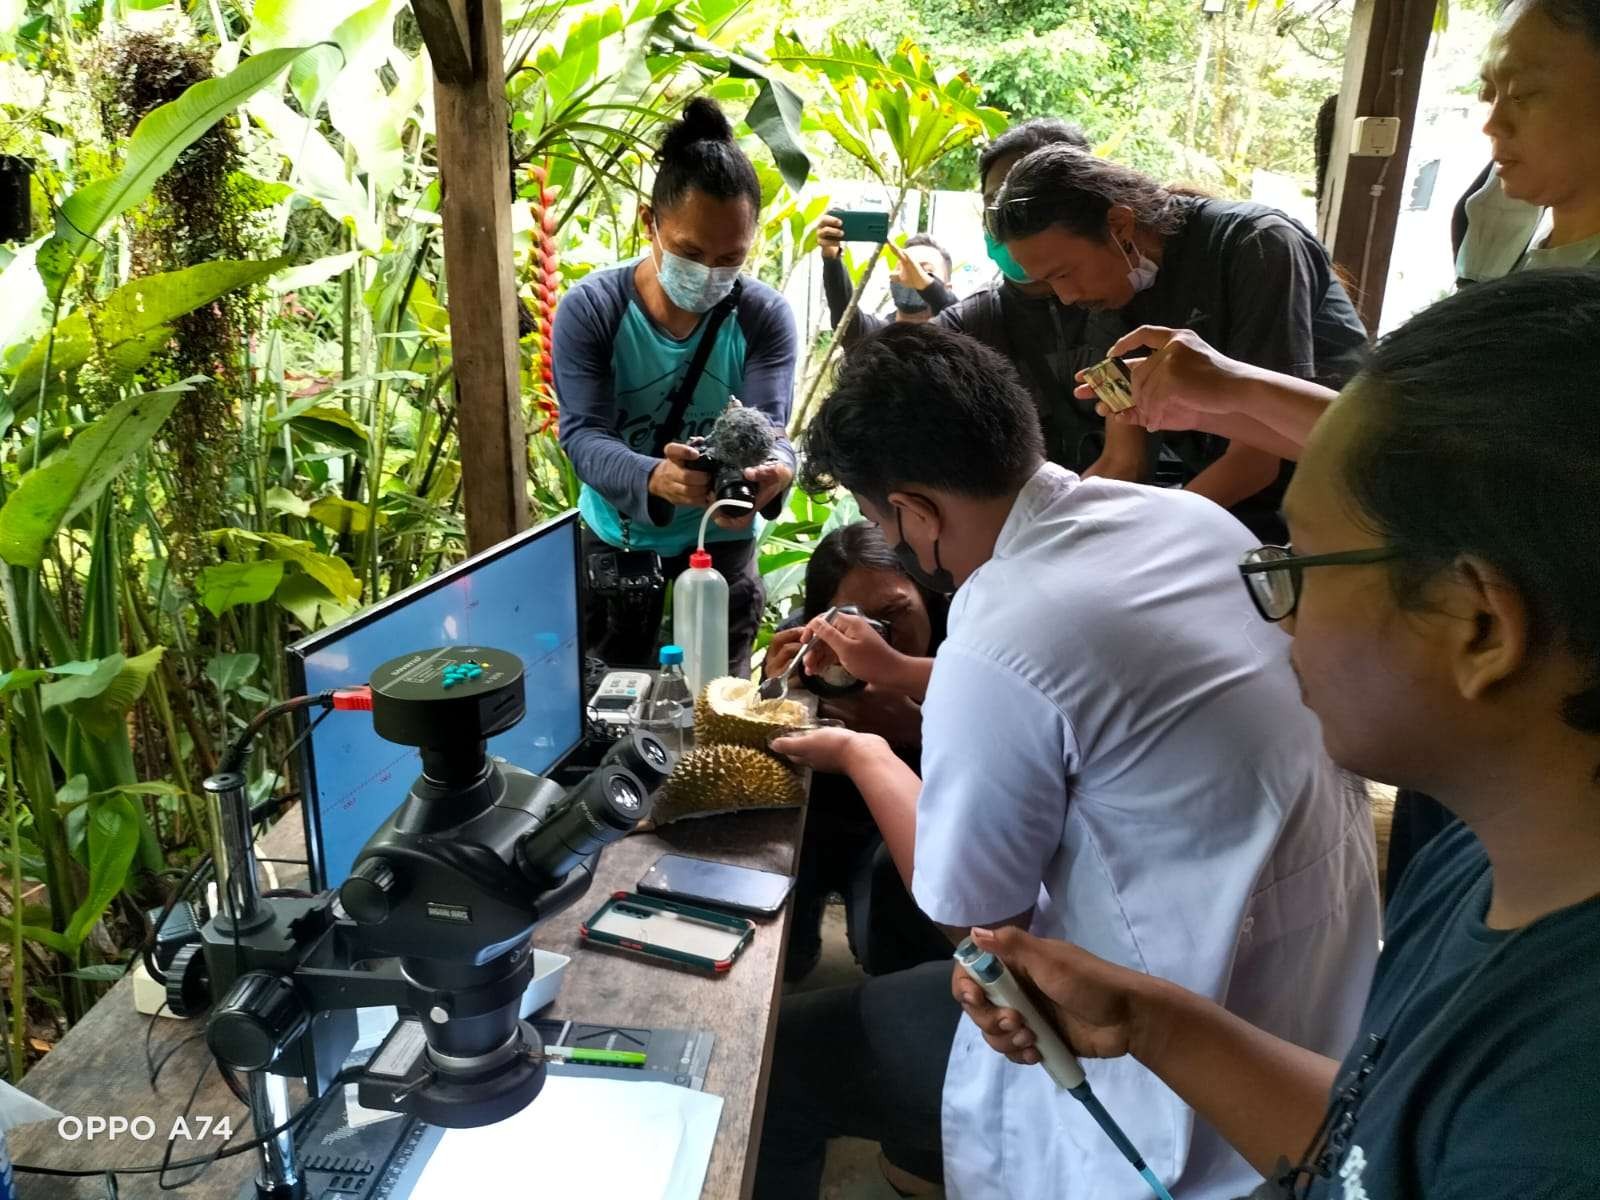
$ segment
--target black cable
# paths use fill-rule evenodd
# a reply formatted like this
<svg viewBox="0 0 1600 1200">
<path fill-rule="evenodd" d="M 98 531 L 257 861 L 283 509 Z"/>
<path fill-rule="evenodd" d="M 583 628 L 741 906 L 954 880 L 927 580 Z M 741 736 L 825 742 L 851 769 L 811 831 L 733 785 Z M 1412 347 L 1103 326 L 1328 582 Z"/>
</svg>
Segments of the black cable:
<svg viewBox="0 0 1600 1200">
<path fill-rule="evenodd" d="M 218 766 L 218 773 L 241 772 L 249 754 L 253 740 L 263 727 L 278 716 L 305 708 L 316 706 L 332 708 L 334 692 L 330 691 L 293 697 L 261 710 L 247 723 L 243 731 L 226 750 Z"/>
<path fill-rule="evenodd" d="M 151 1014 L 144 1041 L 144 1050 L 147 1066 L 149 1086 L 155 1092 L 159 1076 L 165 1066 L 183 1047 L 204 1036 L 203 1030 L 192 1033 L 167 1047 L 158 1061 L 152 1056 L 151 1042 L 154 1029 L 162 1013 L 167 1007 L 164 1000 L 155 1013 Z"/>
<path fill-rule="evenodd" d="M 234 1146 L 227 1146 L 210 1156 L 157 1166 L 118 1168 L 111 1172 L 118 1175 L 147 1174 L 163 1174 L 168 1170 L 180 1170 L 243 1154 L 269 1142 L 285 1131 L 294 1129 L 312 1120 L 333 1095 L 340 1094 L 343 1086 L 358 1079 L 365 1069 L 364 1065 L 343 1069 L 331 1082 L 329 1088 L 279 1125 L 260 1135 Z M 19 1173 L 64 1178 L 95 1178 L 109 1174 L 105 1168 L 82 1170 L 42 1167 L 13 1163 L 12 1170 Z"/>
<path fill-rule="evenodd" d="M 208 1161 L 193 1175 L 176 1185 L 169 1185 L 166 1178 L 172 1154 L 176 1144 L 176 1138 L 169 1138 L 164 1148 L 161 1166 L 157 1176 L 159 1188 L 164 1191 L 175 1189 L 197 1180 L 214 1159 Z M 197 1075 L 189 1097 L 179 1119 L 187 1125 L 187 1119 L 200 1089 L 204 1082 L 209 1068 L 208 1063 Z"/>
<path fill-rule="evenodd" d="M 169 897 L 160 915 L 152 925 L 151 932 L 142 948 L 141 955 L 147 971 L 156 982 L 164 985 L 166 981 L 165 971 L 155 962 L 154 953 L 157 936 L 174 909 L 190 888 L 194 886 L 202 872 L 211 865 L 211 855 L 205 852 L 191 866 L 178 886 Z"/>
<path fill-rule="evenodd" d="M 205 853 L 192 865 L 166 903 L 160 915 L 153 924 L 141 953 L 146 970 L 157 983 L 166 984 L 166 974 L 155 961 L 154 954 L 155 944 L 160 930 L 183 897 L 198 881 L 198 877 L 211 863 L 211 854 Z M 272 788 L 276 785 L 286 763 L 316 728 L 334 710 L 324 709 L 287 748 L 275 767 Z M 269 794 L 266 800 L 252 808 L 250 816 L 252 827 L 292 801 L 293 796 L 274 797 Z M 269 860 L 257 861 L 280 862 L 287 860 Z"/>
<path fill-rule="evenodd" d="M 248 1108 L 249 1100 L 243 1085 L 234 1072 L 219 1061 L 216 1064 L 219 1073 L 230 1090 L 237 1099 Z"/>
<path fill-rule="evenodd" d="M 203 1030 L 187 1036 L 168 1048 L 166 1052 L 154 1065 L 154 1076 L 151 1081 L 153 1090 L 161 1072 L 168 1061 L 184 1047 L 196 1040 L 202 1039 L 205 1035 Z"/>
</svg>

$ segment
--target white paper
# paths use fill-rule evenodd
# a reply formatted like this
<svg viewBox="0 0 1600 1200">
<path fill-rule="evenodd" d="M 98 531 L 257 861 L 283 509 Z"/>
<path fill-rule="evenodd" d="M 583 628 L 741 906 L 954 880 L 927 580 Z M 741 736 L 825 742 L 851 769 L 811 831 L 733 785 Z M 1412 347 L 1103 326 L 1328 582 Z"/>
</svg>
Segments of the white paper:
<svg viewBox="0 0 1600 1200">
<path fill-rule="evenodd" d="M 401 1116 L 398 1112 L 365 1108 L 359 1101 L 359 1084 L 346 1084 L 344 1090 L 346 1123 L 350 1129 L 357 1129 L 367 1125 Z"/>
<path fill-rule="evenodd" d="M 570 1197 L 585 1200 L 694 1200 L 701 1195 L 720 1117 L 723 1098 L 666 1083 L 550 1075 L 540 1095 L 520 1113 L 494 1125 L 448 1131 L 428 1160 L 411 1200 L 459 1200 L 464 1196 L 519 1198 Z"/>
<path fill-rule="evenodd" d="M 58 1119 L 64 1114 L 4 1081 L 0 1081 L 0 1133 L 23 1125 L 46 1120 Z"/>
</svg>

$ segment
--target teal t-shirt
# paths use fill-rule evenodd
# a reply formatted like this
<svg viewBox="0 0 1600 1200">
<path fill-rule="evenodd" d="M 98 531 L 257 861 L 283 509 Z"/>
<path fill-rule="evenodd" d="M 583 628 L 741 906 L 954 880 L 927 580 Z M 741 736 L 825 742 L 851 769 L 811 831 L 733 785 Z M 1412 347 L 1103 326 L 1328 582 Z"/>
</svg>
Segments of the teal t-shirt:
<svg viewBox="0 0 1600 1200">
<path fill-rule="evenodd" d="M 679 554 L 695 545 L 704 509 L 679 506 L 659 525 L 649 511 L 647 486 L 657 435 L 670 410 L 670 399 L 696 351 L 705 321 L 681 341 L 658 327 L 645 310 L 632 284 L 637 261 L 586 276 L 563 300 L 557 310 L 552 357 L 560 406 L 561 439 L 583 484 L 580 503 L 582 517 L 594 533 L 609 544 L 654 550 L 665 555 Z M 789 415 L 796 348 L 792 315 L 780 294 L 754 280 L 745 279 L 737 311 L 722 322 L 676 441 L 706 435 L 732 396 L 767 413 L 780 436 L 776 454 L 793 466 L 793 451 L 780 435 Z M 755 527 L 728 531 L 713 523 L 708 527 L 707 540 L 737 540 L 752 537 Z"/>
</svg>

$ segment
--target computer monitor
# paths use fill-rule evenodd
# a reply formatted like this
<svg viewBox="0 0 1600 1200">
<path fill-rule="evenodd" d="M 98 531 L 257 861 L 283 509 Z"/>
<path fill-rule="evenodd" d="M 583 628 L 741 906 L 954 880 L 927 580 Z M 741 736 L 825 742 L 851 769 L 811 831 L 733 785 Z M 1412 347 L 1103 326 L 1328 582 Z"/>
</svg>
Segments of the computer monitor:
<svg viewBox="0 0 1600 1200">
<path fill-rule="evenodd" d="M 577 746 L 583 737 L 582 660 L 578 579 L 579 549 L 577 513 L 573 510 L 503 542 L 289 647 L 290 682 L 298 694 L 367 683 L 375 667 L 408 651 L 450 644 L 485 645 L 518 654 L 525 670 L 526 715 L 516 726 L 489 741 L 488 752 L 535 773 L 547 773 Z M 380 739 L 366 714 L 334 712 L 316 726 L 305 741 L 302 758 L 306 839 L 312 884 L 317 888 L 336 887 L 347 877 L 358 852 L 382 822 L 402 801 L 421 768 L 418 750 Z"/>
</svg>

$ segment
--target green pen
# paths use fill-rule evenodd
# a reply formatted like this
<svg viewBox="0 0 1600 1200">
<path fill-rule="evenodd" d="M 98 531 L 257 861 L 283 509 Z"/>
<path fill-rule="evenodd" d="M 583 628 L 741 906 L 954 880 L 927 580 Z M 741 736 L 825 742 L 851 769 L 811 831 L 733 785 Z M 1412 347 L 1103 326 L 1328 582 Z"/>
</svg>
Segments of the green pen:
<svg viewBox="0 0 1600 1200">
<path fill-rule="evenodd" d="M 647 1054 L 643 1052 L 560 1046 L 545 1046 L 545 1052 L 549 1057 L 573 1062 L 619 1066 L 642 1067 L 646 1064 Z"/>
</svg>

